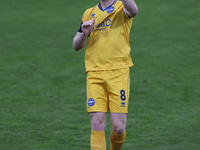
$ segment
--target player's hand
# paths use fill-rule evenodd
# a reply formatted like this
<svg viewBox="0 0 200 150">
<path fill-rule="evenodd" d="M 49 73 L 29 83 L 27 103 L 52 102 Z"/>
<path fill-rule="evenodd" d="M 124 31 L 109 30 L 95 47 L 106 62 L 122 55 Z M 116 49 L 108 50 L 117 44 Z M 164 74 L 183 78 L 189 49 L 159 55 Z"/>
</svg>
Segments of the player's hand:
<svg viewBox="0 0 200 150">
<path fill-rule="evenodd" d="M 94 28 L 95 18 L 94 20 L 90 20 L 83 23 L 82 25 L 82 29 L 84 36 L 88 36 L 90 33 L 91 32 L 92 32 Z"/>
</svg>

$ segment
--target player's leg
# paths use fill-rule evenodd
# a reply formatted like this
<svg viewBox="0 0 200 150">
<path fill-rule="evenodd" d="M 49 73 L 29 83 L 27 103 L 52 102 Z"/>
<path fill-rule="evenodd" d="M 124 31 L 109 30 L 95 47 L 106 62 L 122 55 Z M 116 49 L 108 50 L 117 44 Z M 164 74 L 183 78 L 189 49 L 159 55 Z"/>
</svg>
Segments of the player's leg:
<svg viewBox="0 0 200 150">
<path fill-rule="evenodd" d="M 111 120 L 112 130 L 110 138 L 111 144 L 111 150 L 121 150 L 122 147 L 125 140 L 126 134 L 126 130 L 125 132 L 126 127 L 126 123 L 128 107 L 129 96 L 130 82 L 129 68 L 125 68 L 125 69 L 114 70 L 110 75 L 110 79 L 108 81 L 108 86 L 107 84 L 109 95 L 109 107 L 111 114 Z"/>
<path fill-rule="evenodd" d="M 105 130 L 106 122 L 106 113 L 102 112 L 93 112 L 89 113 L 91 121 L 91 129 L 94 131 L 103 131 Z"/>
<path fill-rule="evenodd" d="M 110 137 L 111 145 L 110 144 L 111 150 L 121 150 L 122 147 L 125 140 L 126 134 L 126 130 L 125 132 L 126 126 L 126 122 L 127 114 L 125 113 L 113 113 L 109 114 L 111 115 L 111 121 L 112 129 Z"/>
<path fill-rule="evenodd" d="M 120 135 L 124 133 L 126 128 L 127 113 L 126 115 L 126 113 L 110 113 L 111 119 L 112 130 L 117 134 L 121 134 Z"/>
<path fill-rule="evenodd" d="M 87 110 L 90 116 L 91 120 L 91 140 L 90 138 L 91 146 L 91 150 L 106 150 L 105 128 L 106 124 L 106 115 L 108 108 L 107 93 L 105 87 L 105 83 L 103 79 L 102 78 L 102 73 L 101 71 L 99 72 L 88 72 L 87 75 Z"/>
<path fill-rule="evenodd" d="M 93 113 L 89 113 L 91 120 L 91 140 L 90 138 L 91 144 L 91 150 L 106 150 L 106 143 L 105 134 L 106 118 L 106 113 L 102 112 L 91 112 Z"/>
</svg>

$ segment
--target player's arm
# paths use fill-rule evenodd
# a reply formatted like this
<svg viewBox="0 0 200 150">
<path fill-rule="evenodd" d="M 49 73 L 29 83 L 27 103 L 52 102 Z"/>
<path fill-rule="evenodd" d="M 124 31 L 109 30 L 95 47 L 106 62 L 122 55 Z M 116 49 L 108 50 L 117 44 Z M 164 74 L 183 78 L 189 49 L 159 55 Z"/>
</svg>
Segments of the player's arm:
<svg viewBox="0 0 200 150">
<path fill-rule="evenodd" d="M 93 30 L 94 26 L 95 20 L 91 20 L 84 22 L 81 26 L 81 30 L 78 31 L 75 36 L 73 40 L 73 48 L 77 51 L 78 51 L 84 47 L 86 43 L 88 37 L 92 30 Z"/>
<path fill-rule="evenodd" d="M 84 35 L 83 31 L 82 33 L 78 32 L 77 32 L 73 40 L 73 48 L 77 51 L 78 51 L 85 46 L 86 41 L 88 37 Z"/>
<path fill-rule="evenodd" d="M 136 16 L 138 12 L 138 8 L 134 0 L 122 0 L 123 3 L 125 8 L 124 10 L 126 14 L 127 15 L 129 15 L 127 16 L 131 18 Z"/>
</svg>

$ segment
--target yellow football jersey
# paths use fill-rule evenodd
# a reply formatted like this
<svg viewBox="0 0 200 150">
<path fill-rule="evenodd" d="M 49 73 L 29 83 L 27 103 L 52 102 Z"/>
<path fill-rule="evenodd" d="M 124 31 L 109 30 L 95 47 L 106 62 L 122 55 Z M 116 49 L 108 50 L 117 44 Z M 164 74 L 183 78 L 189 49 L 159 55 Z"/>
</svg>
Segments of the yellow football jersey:
<svg viewBox="0 0 200 150">
<path fill-rule="evenodd" d="M 85 53 L 85 60 L 86 72 L 90 71 L 105 70 L 110 70 L 123 68 L 127 68 L 133 66 L 132 60 L 131 59 L 130 52 L 129 35 L 132 24 L 132 19 L 127 16 L 124 11 L 124 6 L 122 2 L 115 0 L 113 4 L 103 10 L 100 6 L 100 3 L 92 8 L 87 9 L 84 13 L 82 20 L 83 24 L 86 21 L 95 19 L 94 30 L 91 32 L 88 43 Z"/>
</svg>

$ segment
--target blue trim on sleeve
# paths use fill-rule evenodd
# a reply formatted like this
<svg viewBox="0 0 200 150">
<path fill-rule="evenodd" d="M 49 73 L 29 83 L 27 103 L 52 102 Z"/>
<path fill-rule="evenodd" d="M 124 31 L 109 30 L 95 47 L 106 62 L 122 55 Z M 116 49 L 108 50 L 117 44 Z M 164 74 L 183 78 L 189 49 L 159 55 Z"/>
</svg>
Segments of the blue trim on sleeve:
<svg viewBox="0 0 200 150">
<path fill-rule="evenodd" d="M 99 9 L 103 11 L 107 10 L 109 8 L 117 2 L 117 0 L 115 0 L 111 5 L 104 9 L 101 8 L 100 3 L 98 5 Z"/>
</svg>

